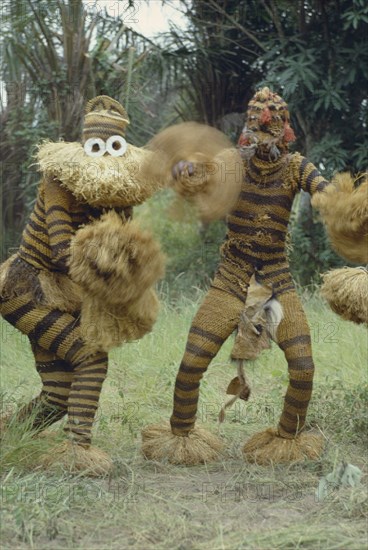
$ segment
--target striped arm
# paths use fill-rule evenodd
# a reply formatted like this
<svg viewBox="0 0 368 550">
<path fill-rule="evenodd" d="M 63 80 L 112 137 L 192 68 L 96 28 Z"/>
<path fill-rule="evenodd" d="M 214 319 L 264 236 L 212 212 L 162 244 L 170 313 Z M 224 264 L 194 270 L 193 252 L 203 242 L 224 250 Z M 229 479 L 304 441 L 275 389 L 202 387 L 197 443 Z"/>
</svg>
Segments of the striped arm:
<svg viewBox="0 0 368 550">
<path fill-rule="evenodd" d="M 306 317 L 299 299 L 295 291 L 291 291 L 277 296 L 278 301 L 280 302 L 284 312 L 284 317 L 280 324 L 277 332 L 278 344 L 283 351 L 288 364 L 289 384 L 285 397 L 283 410 L 278 427 L 280 435 L 286 438 L 292 438 L 304 427 L 307 410 L 312 392 L 314 369 L 312 354 L 310 332 Z"/>
<path fill-rule="evenodd" d="M 70 214 L 73 198 L 70 192 L 63 188 L 57 180 L 53 179 L 45 182 L 45 216 L 50 249 L 51 248 L 52 262 L 57 269 L 63 271 L 67 271 L 66 264 L 70 254 L 70 242 L 74 232 L 73 227 L 71 214 Z"/>
<path fill-rule="evenodd" d="M 312 195 L 316 192 L 322 191 L 330 183 L 323 178 L 323 177 L 315 166 L 305 158 L 298 154 L 294 154 L 292 160 L 294 171 L 295 176 L 298 183 L 298 188 Z"/>
<path fill-rule="evenodd" d="M 91 219 L 100 217 L 102 210 L 78 202 L 70 192 L 63 188 L 58 180 L 51 180 L 43 179 L 40 184 L 35 205 L 23 233 L 18 255 L 29 264 L 39 269 L 47 269 L 67 272 L 66 264 L 70 252 L 70 240 L 81 225 L 88 223 Z M 131 214 L 127 208 L 127 217 Z"/>
<path fill-rule="evenodd" d="M 239 321 L 241 313 L 244 307 L 244 301 L 235 296 L 212 286 L 196 315 L 191 326 L 185 352 L 176 380 L 174 396 L 174 409 L 170 420 L 172 431 L 175 435 L 186 436 L 193 428 L 195 423 L 199 394 L 200 382 L 211 361 L 218 352 L 222 344 L 235 329 Z"/>
</svg>

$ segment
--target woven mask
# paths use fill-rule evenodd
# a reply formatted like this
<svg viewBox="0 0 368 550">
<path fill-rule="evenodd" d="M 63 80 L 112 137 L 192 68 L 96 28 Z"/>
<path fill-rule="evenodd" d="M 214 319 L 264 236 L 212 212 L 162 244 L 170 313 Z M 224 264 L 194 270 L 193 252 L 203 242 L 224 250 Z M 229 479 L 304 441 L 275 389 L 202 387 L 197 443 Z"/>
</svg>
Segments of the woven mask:
<svg viewBox="0 0 368 550">
<path fill-rule="evenodd" d="M 113 156 L 121 156 L 125 154 L 127 148 L 127 144 L 124 138 L 126 126 L 130 123 L 126 111 L 119 102 L 107 96 L 98 96 L 88 102 L 86 106 L 82 140 L 86 154 L 91 157 L 99 157 L 107 153 Z"/>
<path fill-rule="evenodd" d="M 246 123 L 238 142 L 240 149 L 254 149 L 262 145 L 268 146 L 270 148 L 277 146 L 287 147 L 287 144 L 295 140 L 295 134 L 289 123 L 290 118 L 287 104 L 279 95 L 271 91 L 268 87 L 264 87 L 253 96 L 248 105 L 246 119 Z"/>
</svg>

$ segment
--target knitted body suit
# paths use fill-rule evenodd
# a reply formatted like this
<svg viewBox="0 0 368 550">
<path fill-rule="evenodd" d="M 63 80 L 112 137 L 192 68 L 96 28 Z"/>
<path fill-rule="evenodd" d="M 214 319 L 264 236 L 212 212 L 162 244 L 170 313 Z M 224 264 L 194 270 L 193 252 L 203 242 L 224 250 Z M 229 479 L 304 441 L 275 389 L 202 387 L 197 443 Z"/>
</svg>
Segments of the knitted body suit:
<svg viewBox="0 0 368 550">
<path fill-rule="evenodd" d="M 87 104 L 82 143 L 57 143 L 42 145 L 44 163 L 40 168 L 43 173 L 34 209 L 24 230 L 19 251 L 2 265 L 0 271 L 0 313 L 10 323 L 29 337 L 37 369 L 42 381 L 42 389 L 39 395 L 18 412 L 18 419 L 26 419 L 32 413 L 33 429 L 40 430 L 68 414 L 66 429 L 74 443 L 90 448 L 92 429 L 103 383 L 106 377 L 108 365 L 107 347 L 98 341 L 92 343 L 82 329 L 83 308 L 88 292 L 70 277 L 69 268 L 81 256 L 98 279 L 106 280 L 106 298 L 108 298 L 108 284 L 111 273 L 100 270 L 95 243 L 81 253 L 73 239 L 85 229 L 100 223 L 100 217 L 112 215 L 124 232 L 128 227 L 133 205 L 142 202 L 156 190 L 155 185 L 146 178 L 140 189 L 137 177 L 131 178 L 124 155 L 127 147 L 123 136 L 128 119 L 124 108 L 117 102 L 106 96 L 99 96 Z M 96 318 L 93 326 L 85 327 L 92 330 L 101 327 L 101 319 Z M 75 192 L 76 185 L 82 181 L 86 183 L 82 193 Z M 100 161 L 97 181 L 95 181 L 96 161 Z M 135 150 L 141 153 L 139 149 L 129 146 L 127 156 Z M 112 183 L 105 177 L 106 172 L 113 175 Z M 61 170 L 61 177 L 55 176 L 55 170 Z M 113 257 L 109 268 L 114 269 Z"/>
<path fill-rule="evenodd" d="M 254 156 L 246 163 L 244 180 L 239 200 L 228 218 L 228 230 L 225 242 L 221 250 L 221 262 L 211 287 L 191 326 L 185 353 L 176 380 L 174 399 L 174 409 L 171 419 L 172 432 L 177 435 L 187 435 L 194 426 L 198 400 L 200 381 L 209 364 L 224 342 L 237 326 L 246 299 L 249 280 L 254 273 L 259 282 L 272 286 L 274 294 L 283 307 L 284 315 L 277 332 L 278 345 L 283 350 L 288 363 L 290 381 L 285 399 L 284 409 L 278 427 L 279 434 L 286 438 L 292 438 L 303 428 L 307 409 L 311 394 L 314 367 L 311 352 L 311 341 L 308 325 L 291 277 L 285 249 L 288 222 L 294 196 L 301 189 L 312 194 L 323 190 L 327 183 L 312 164 L 298 154 L 284 154 L 274 161 L 262 158 L 260 154 Z"/>
<path fill-rule="evenodd" d="M 80 330 L 79 319 L 80 312 L 77 303 L 75 311 L 62 311 L 48 304 L 43 294 L 39 279 L 40 274 L 50 271 L 55 275 L 68 272 L 66 265 L 72 250 L 69 242 L 79 226 L 90 222 L 101 214 L 100 210 L 78 202 L 68 190 L 62 188 L 58 181 L 45 179 L 41 182 L 35 206 L 28 223 L 24 230 L 20 247 L 9 268 L 1 299 L 1 314 L 9 322 L 29 337 L 43 386 L 40 395 L 19 413 L 22 418 L 36 408 L 34 428 L 41 429 L 59 419 L 68 412 L 68 423 L 67 428 L 77 442 L 87 446 L 91 439 L 91 430 L 97 407 L 101 388 L 107 372 L 107 353 L 91 353 L 85 343 Z"/>
</svg>

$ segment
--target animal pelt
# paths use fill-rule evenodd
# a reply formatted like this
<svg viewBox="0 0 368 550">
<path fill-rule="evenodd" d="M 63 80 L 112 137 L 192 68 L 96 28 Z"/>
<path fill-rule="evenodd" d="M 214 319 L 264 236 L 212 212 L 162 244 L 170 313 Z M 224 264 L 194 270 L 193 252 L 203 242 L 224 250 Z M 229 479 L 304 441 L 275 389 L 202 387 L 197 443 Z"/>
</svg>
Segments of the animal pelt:
<svg viewBox="0 0 368 550">
<path fill-rule="evenodd" d="M 354 263 L 368 264 L 368 177 L 365 175 L 361 184 L 356 187 L 354 179 L 347 173 L 336 174 L 331 183 L 322 193 L 315 193 L 312 199 L 312 205 L 319 210 L 326 225 L 327 231 L 332 245 L 338 254 Z"/>
<path fill-rule="evenodd" d="M 147 148 L 155 153 L 156 164 L 151 168 L 152 174 L 158 177 L 170 175 L 172 167 L 184 159 L 189 163 L 193 163 L 194 174 L 189 175 L 185 170 L 181 176 L 171 177 L 169 184 L 179 196 L 187 200 L 195 206 L 202 221 L 206 222 L 225 217 L 233 207 L 238 197 L 243 179 L 243 163 L 239 154 L 225 135 L 214 128 L 205 125 L 192 122 L 188 122 L 169 127 L 158 134 L 147 144 Z"/>
<path fill-rule="evenodd" d="M 114 157 L 107 155 L 92 158 L 86 155 L 82 144 L 76 142 L 70 143 L 60 142 L 56 143 L 44 142 L 40 147 L 36 157 L 40 170 L 45 176 L 56 177 L 81 202 L 87 202 L 90 206 L 111 207 L 123 207 L 141 204 L 155 193 L 167 185 L 166 173 L 161 173 L 156 178 L 149 168 L 156 163 L 155 155 L 150 151 L 129 144 L 126 153 L 120 157 Z"/>
<path fill-rule="evenodd" d="M 124 222 L 117 212 L 111 211 L 103 215 L 99 220 L 85 226 L 77 231 L 71 242 L 71 252 L 69 270 L 72 280 L 81 286 L 86 295 L 97 297 L 108 307 L 113 306 L 129 306 L 138 300 L 146 290 L 156 283 L 164 274 L 164 257 L 159 245 L 148 231 L 142 231 L 135 221 Z"/>
<path fill-rule="evenodd" d="M 262 350 L 270 347 L 270 338 L 266 328 L 267 322 L 265 306 L 271 300 L 273 291 L 271 287 L 257 283 L 254 276 L 252 276 L 249 283 L 246 303 L 239 322 L 236 336 L 233 348 L 231 352 L 231 359 L 237 359 L 252 360 L 256 359 Z"/>
<path fill-rule="evenodd" d="M 368 271 L 364 268 L 355 268 L 346 267 L 332 270 L 322 275 L 323 279 L 323 284 L 321 288 L 321 294 L 328 302 L 332 310 L 343 318 L 354 322 L 358 324 L 363 323 L 368 323 Z"/>
<path fill-rule="evenodd" d="M 233 378 L 227 388 L 226 393 L 233 396 L 230 400 L 225 403 L 220 412 L 219 417 L 220 424 L 225 420 L 225 411 L 235 403 L 237 399 L 248 400 L 251 392 L 250 385 L 245 373 L 245 365 L 247 361 L 253 361 L 258 358 L 263 350 L 270 348 L 271 340 L 278 341 L 276 336 L 278 326 L 283 318 L 283 311 L 281 306 L 277 299 L 273 297 L 273 291 L 271 286 L 258 284 L 254 275 L 250 279 L 245 307 L 241 315 L 237 330 L 234 344 L 230 354 L 232 361 L 236 363 L 237 367 L 237 376 Z"/>
</svg>

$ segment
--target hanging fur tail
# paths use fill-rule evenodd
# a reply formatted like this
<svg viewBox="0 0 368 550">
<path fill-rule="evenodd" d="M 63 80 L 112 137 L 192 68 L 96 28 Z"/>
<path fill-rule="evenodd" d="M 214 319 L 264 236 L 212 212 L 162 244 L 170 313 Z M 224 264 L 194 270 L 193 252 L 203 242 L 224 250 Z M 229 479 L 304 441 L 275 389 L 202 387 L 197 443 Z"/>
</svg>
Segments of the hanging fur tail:
<svg viewBox="0 0 368 550">
<path fill-rule="evenodd" d="M 231 354 L 231 359 L 236 362 L 237 370 L 237 376 L 229 383 L 226 393 L 233 396 L 224 405 L 219 414 L 219 422 L 222 423 L 225 418 L 225 411 L 229 408 L 239 399 L 248 400 L 251 392 L 249 383 L 246 377 L 245 370 L 246 361 L 255 361 L 263 350 L 270 347 L 270 338 L 277 343 L 277 330 L 280 323 L 284 316 L 282 307 L 278 300 L 272 295 L 272 290 L 259 284 L 253 279 L 250 283 L 245 309 L 242 314 L 238 327 L 238 331 Z"/>
<path fill-rule="evenodd" d="M 276 298 L 273 297 L 265 304 L 264 309 L 266 317 L 266 329 L 269 335 L 273 341 L 277 343 L 277 331 L 278 327 L 284 316 L 282 307 Z"/>
</svg>

